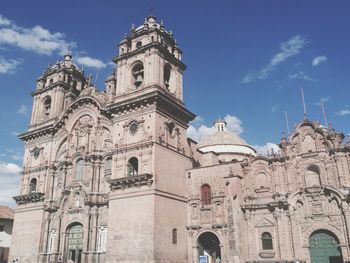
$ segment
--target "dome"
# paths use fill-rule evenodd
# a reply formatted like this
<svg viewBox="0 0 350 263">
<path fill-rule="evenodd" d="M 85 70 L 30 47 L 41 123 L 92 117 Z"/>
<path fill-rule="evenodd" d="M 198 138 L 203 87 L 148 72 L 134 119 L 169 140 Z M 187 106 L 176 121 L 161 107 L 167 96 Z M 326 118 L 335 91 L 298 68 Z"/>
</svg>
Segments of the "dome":
<svg viewBox="0 0 350 263">
<path fill-rule="evenodd" d="M 216 132 L 205 137 L 198 145 L 198 147 L 212 146 L 215 145 L 244 145 L 248 146 L 248 145 L 245 140 L 238 136 L 238 135 L 225 131 L 220 131 L 222 132 Z"/>
<path fill-rule="evenodd" d="M 208 152 L 212 151 L 216 153 L 231 153 L 245 155 L 251 155 L 256 156 L 256 151 L 252 147 L 248 145 L 246 141 L 239 136 L 233 133 L 226 131 L 225 129 L 227 122 L 219 120 L 214 123 L 215 133 L 206 136 L 203 140 L 198 143 L 198 149 L 204 152 Z"/>
</svg>

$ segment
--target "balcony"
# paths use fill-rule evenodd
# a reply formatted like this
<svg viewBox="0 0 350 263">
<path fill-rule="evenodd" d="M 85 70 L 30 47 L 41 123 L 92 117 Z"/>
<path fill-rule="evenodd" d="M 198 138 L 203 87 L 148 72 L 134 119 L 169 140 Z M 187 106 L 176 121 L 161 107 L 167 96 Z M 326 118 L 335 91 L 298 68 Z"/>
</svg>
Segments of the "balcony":
<svg viewBox="0 0 350 263">
<path fill-rule="evenodd" d="M 32 193 L 24 195 L 16 196 L 12 198 L 16 201 L 16 202 L 18 205 L 34 203 L 40 202 L 44 201 L 44 193 L 38 192 L 32 192 Z"/>
</svg>

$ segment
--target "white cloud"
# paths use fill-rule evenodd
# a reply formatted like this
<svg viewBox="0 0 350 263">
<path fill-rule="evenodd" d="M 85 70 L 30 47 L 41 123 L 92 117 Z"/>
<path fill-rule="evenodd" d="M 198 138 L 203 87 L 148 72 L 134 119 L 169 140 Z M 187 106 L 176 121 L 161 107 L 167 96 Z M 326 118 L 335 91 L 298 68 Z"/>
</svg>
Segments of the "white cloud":
<svg viewBox="0 0 350 263">
<path fill-rule="evenodd" d="M 12 163 L 8 163 L 0 161 L 0 178 L 1 182 L 0 187 L 0 202 L 1 204 L 13 207 L 15 206 L 15 202 L 13 201 L 12 197 L 19 194 L 20 180 L 20 174 L 21 168 L 17 165 Z"/>
<path fill-rule="evenodd" d="M 108 60 L 107 65 L 113 68 L 117 67 L 116 66 L 116 64 L 114 62 L 110 61 L 109 62 Z"/>
<path fill-rule="evenodd" d="M 11 24 L 11 21 L 4 17 L 0 14 L 0 26 L 7 26 Z"/>
<path fill-rule="evenodd" d="M 18 107 L 17 113 L 22 115 L 27 116 L 29 115 L 29 111 L 27 107 L 26 106 L 22 104 L 19 108 Z"/>
<path fill-rule="evenodd" d="M 276 105 L 272 107 L 271 110 L 272 113 L 277 111 L 279 107 L 279 105 Z"/>
<path fill-rule="evenodd" d="M 270 65 L 275 66 L 284 61 L 290 57 L 294 56 L 300 53 L 301 49 L 307 44 L 307 42 L 305 38 L 299 35 L 296 35 L 288 40 L 288 41 L 281 43 L 280 48 L 280 52 L 273 56 L 273 57 L 270 62 Z"/>
<path fill-rule="evenodd" d="M 195 120 L 192 122 L 187 130 L 187 137 L 188 137 L 198 142 L 199 142 L 205 137 L 210 134 L 214 133 L 215 131 L 213 127 L 209 127 L 203 124 L 202 125 L 203 119 L 203 118 L 199 116 L 197 116 Z M 226 130 L 239 135 L 243 132 L 243 129 L 241 120 L 235 116 L 234 116 L 227 114 L 224 119 L 227 123 Z"/>
<path fill-rule="evenodd" d="M 305 80 L 310 81 L 317 81 L 311 77 L 303 72 L 304 71 L 300 71 L 297 73 L 293 74 L 289 74 L 287 78 L 288 80 L 297 79 Z"/>
<path fill-rule="evenodd" d="M 278 145 L 273 143 L 272 143 L 269 142 L 264 145 L 256 145 L 252 146 L 257 152 L 258 155 L 266 156 L 270 155 L 274 153 L 276 154 L 280 152 L 280 149 Z"/>
<path fill-rule="evenodd" d="M 325 97 L 322 97 L 319 101 L 314 103 L 316 105 L 320 106 L 322 102 L 323 103 L 328 101 L 332 98 L 329 96 Z"/>
<path fill-rule="evenodd" d="M 350 109 L 346 109 L 342 110 L 338 111 L 340 112 L 336 112 L 336 114 L 342 116 L 350 114 Z"/>
<path fill-rule="evenodd" d="M 63 55 L 70 51 L 75 50 L 74 53 L 81 54 L 82 52 L 76 51 L 77 44 L 73 41 L 68 41 L 64 33 L 58 32 L 51 32 L 39 25 L 29 28 L 19 26 L 14 22 L 4 17 L 0 13 L 0 49 L 6 49 L 9 47 L 15 47 L 41 55 L 51 55 L 56 54 Z M 82 65 L 99 69 L 104 68 L 108 65 L 100 60 L 87 56 L 79 57 L 78 55 L 77 61 Z M 0 73 L 6 73 L 13 72 L 16 67 L 21 63 L 21 60 L 6 60 L 0 57 Z"/>
<path fill-rule="evenodd" d="M 10 74 L 15 72 L 17 67 L 22 63 L 22 60 L 16 59 L 6 59 L 1 56 L 0 57 L 0 74 Z"/>
<path fill-rule="evenodd" d="M 314 58 L 312 62 L 312 66 L 315 66 L 313 67 L 317 66 L 322 63 L 326 62 L 328 60 L 327 56 L 323 56 L 325 55 L 321 56 L 318 56 Z"/>
<path fill-rule="evenodd" d="M 16 24 L 12 22 L 4 27 L 0 28 L 0 45 L 8 45 L 17 47 L 27 51 L 31 51 L 38 54 L 47 55 L 52 55 L 53 53 L 57 53 L 62 55 L 68 51 L 76 46 L 76 43 L 66 41 L 64 33 L 56 32 L 52 33 L 48 30 L 40 26 L 36 26 L 32 28 L 24 28 L 16 25 Z"/>
<path fill-rule="evenodd" d="M 242 80 L 243 83 L 249 83 L 259 79 L 265 79 L 276 69 L 278 65 L 286 60 L 291 57 L 296 55 L 300 53 L 301 49 L 307 44 L 306 38 L 299 35 L 296 35 L 285 42 L 281 43 L 279 52 L 273 56 L 268 64 L 258 71 L 248 73 Z"/>
<path fill-rule="evenodd" d="M 225 116 L 224 120 L 225 120 L 227 124 L 226 129 L 231 132 L 238 135 L 242 133 L 243 132 L 242 121 L 238 118 L 235 116 L 229 115 L 229 114 Z"/>
<path fill-rule="evenodd" d="M 108 65 L 102 61 L 98 59 L 93 58 L 86 56 L 83 57 L 78 57 L 76 60 L 77 63 L 83 66 L 99 69 L 105 68 Z"/>
</svg>

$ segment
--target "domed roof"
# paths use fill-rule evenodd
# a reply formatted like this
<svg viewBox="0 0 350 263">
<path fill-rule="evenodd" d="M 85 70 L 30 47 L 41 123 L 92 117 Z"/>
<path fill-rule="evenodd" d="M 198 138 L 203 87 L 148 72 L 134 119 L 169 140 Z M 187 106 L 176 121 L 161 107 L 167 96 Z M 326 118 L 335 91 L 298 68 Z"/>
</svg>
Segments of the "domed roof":
<svg viewBox="0 0 350 263">
<path fill-rule="evenodd" d="M 225 131 L 219 131 L 221 132 L 216 132 L 205 137 L 198 145 L 198 147 L 212 146 L 215 145 L 248 145 L 245 140 L 238 136 L 238 135 Z"/>
<path fill-rule="evenodd" d="M 256 155 L 256 151 L 252 147 L 248 145 L 246 141 L 236 134 L 229 132 L 225 130 L 226 122 L 222 120 L 219 120 L 214 123 L 215 129 L 215 133 L 211 134 L 207 136 L 201 141 L 197 144 L 198 149 L 204 152 L 208 152 L 212 151 L 218 153 L 232 153 L 245 154 Z"/>
</svg>

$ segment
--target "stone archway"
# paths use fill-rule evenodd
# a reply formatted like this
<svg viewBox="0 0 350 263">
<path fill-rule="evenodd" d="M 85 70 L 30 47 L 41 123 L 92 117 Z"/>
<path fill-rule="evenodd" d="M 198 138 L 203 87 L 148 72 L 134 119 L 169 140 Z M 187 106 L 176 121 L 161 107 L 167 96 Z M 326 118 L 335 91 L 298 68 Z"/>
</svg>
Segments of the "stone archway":
<svg viewBox="0 0 350 263">
<path fill-rule="evenodd" d="M 201 234 L 200 234 L 197 240 L 198 248 L 198 261 L 201 263 L 216 263 L 221 262 L 221 256 L 220 241 L 218 237 L 214 234 L 210 232 L 205 232 Z"/>
<path fill-rule="evenodd" d="M 76 263 L 81 263 L 81 256 L 83 248 L 83 226 L 79 223 L 74 223 L 67 227 L 66 234 L 66 258 L 67 260 L 71 260 Z"/>
<path fill-rule="evenodd" d="M 341 249 L 339 245 L 339 241 L 337 237 L 331 232 L 327 230 L 318 230 L 313 232 L 310 236 L 309 241 L 309 248 L 311 263 L 342 263 L 343 259 Z"/>
</svg>

